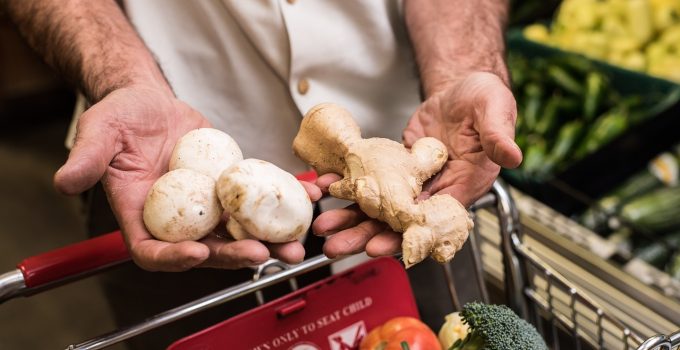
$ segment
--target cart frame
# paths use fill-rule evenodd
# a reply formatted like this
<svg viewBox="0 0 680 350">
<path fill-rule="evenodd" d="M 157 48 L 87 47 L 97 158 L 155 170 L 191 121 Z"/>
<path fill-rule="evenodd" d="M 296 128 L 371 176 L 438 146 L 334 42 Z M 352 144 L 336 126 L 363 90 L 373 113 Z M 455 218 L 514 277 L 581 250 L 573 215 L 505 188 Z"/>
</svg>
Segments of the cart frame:
<svg viewBox="0 0 680 350">
<path fill-rule="evenodd" d="M 543 335 L 552 339 L 552 349 L 560 349 L 560 334 L 567 334 L 577 340 L 576 345 L 579 350 L 583 343 L 597 349 L 608 349 L 608 339 L 619 339 L 624 349 L 651 350 L 672 350 L 680 346 L 680 331 L 667 335 L 656 335 L 645 340 L 609 314 L 595 302 L 547 265 L 523 243 L 518 211 L 508 189 L 497 180 L 490 191 L 469 208 L 473 215 L 481 210 L 493 210 L 498 218 L 501 242 L 500 247 L 504 269 L 503 290 L 508 304 L 518 315 L 534 324 Z M 34 294 L 74 279 L 83 277 L 129 260 L 125 247 L 119 231 L 27 259 L 18 264 L 18 268 L 0 276 L 0 303 L 14 297 Z M 68 345 L 67 349 L 91 350 L 104 348 L 175 321 L 248 294 L 258 293 L 264 288 L 281 282 L 290 281 L 292 289 L 296 288 L 295 277 L 338 261 L 322 256 L 316 256 L 297 265 L 288 265 L 273 259 L 257 268 L 253 280 L 230 287 L 158 314 L 131 326 L 122 328 L 77 344 Z M 488 296 L 484 282 L 478 239 L 474 234 L 469 237 L 482 298 L 488 303 Z M 450 266 L 445 263 L 444 270 L 453 304 L 456 309 L 460 308 Z M 594 315 L 594 332 L 583 327 L 580 317 L 584 312 Z M 563 291 L 567 296 L 567 306 L 553 295 L 553 291 Z M 266 273 L 272 265 L 278 267 L 280 271 L 270 274 Z M 542 288 L 538 288 L 537 283 L 543 283 Z M 260 294 L 257 301 L 263 302 Z"/>
</svg>

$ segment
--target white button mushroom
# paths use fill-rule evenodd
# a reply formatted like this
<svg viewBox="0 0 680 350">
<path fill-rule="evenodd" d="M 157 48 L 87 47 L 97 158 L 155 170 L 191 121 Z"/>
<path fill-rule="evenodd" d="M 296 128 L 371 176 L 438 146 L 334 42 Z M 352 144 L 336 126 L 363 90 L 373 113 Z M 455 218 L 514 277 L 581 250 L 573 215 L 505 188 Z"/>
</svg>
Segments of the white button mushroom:
<svg viewBox="0 0 680 350">
<path fill-rule="evenodd" d="M 201 128 L 190 131 L 186 134 L 178 141 L 173 150 L 169 164 L 169 170 L 173 170 L 181 168 L 194 170 L 203 174 L 212 177 L 215 181 L 224 170 L 239 161 L 243 160 L 242 152 L 236 142 L 227 134 L 219 130 L 211 128 Z"/>
<path fill-rule="evenodd" d="M 151 188 L 146 199 L 143 212 L 143 220 L 150 233 L 157 239 L 170 242 L 176 242 L 188 240 L 197 240 L 202 238 L 213 230 L 219 223 L 223 210 L 220 204 L 215 191 L 215 181 L 208 176 L 189 169 L 178 169 L 169 172 L 158 179 Z"/>
<path fill-rule="evenodd" d="M 261 240 L 276 243 L 293 241 L 298 239 L 306 233 L 312 221 L 313 211 L 312 203 L 305 189 L 294 176 L 270 163 L 255 159 L 246 159 L 225 170 L 217 181 L 217 192 L 221 203 L 230 216 L 228 227 L 235 239 L 250 238 L 250 235 Z"/>
</svg>

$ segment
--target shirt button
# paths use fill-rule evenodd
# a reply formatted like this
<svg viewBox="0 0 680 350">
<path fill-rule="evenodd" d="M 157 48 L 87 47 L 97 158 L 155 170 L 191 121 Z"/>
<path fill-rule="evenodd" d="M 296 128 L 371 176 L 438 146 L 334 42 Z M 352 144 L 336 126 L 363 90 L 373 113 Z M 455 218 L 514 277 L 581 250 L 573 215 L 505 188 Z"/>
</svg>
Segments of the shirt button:
<svg viewBox="0 0 680 350">
<path fill-rule="evenodd" d="M 293 4 L 297 1 L 295 0 L 287 0 L 288 3 L 292 5 Z"/>
<path fill-rule="evenodd" d="M 302 79 L 299 80 L 297 88 L 299 93 L 303 95 L 304 95 L 308 92 L 310 85 L 309 87 L 309 83 L 307 79 L 302 78 Z"/>
</svg>

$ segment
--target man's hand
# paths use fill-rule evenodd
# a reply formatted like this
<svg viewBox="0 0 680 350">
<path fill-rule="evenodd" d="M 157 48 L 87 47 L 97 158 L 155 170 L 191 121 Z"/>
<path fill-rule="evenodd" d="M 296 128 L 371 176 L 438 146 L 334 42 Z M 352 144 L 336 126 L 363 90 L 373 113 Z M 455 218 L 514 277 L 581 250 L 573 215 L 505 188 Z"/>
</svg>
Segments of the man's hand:
<svg viewBox="0 0 680 350">
<path fill-rule="evenodd" d="M 209 122 L 199 113 L 167 92 L 141 86 L 135 86 L 116 90 L 86 111 L 79 120 L 76 141 L 67 162 L 55 175 L 55 185 L 62 193 L 77 194 L 91 187 L 101 178 L 114 212 L 122 229 L 134 261 L 147 270 L 180 271 L 199 266 L 225 268 L 237 268 L 259 264 L 267 260 L 271 254 L 287 262 L 300 262 L 304 256 L 304 250 L 299 242 L 266 246 L 254 240 L 230 241 L 212 235 L 199 242 L 168 243 L 156 240 L 148 233 L 142 220 L 142 212 L 146 194 L 157 178 L 166 172 L 169 158 L 176 141 L 187 132 L 197 128 L 210 126 Z M 317 200 L 321 193 L 314 185 L 306 184 L 310 197 Z"/>
<path fill-rule="evenodd" d="M 516 114 L 515 101 L 510 91 L 498 77 L 489 73 L 474 73 L 433 94 L 421 105 L 412 117 L 403 135 L 405 146 L 410 147 L 417 139 L 428 136 L 438 138 L 448 147 L 449 159 L 440 173 L 426 183 L 419 199 L 425 199 L 434 194 L 449 194 L 468 206 L 488 191 L 499 172 L 500 166 L 515 167 L 520 164 L 522 156 L 520 150 L 513 140 Z M 325 253 L 332 257 L 365 251 L 372 256 L 395 254 L 400 250 L 401 235 L 392 231 L 384 224 L 368 218 L 355 205 L 345 209 L 331 210 L 320 215 L 312 226 L 316 234 L 330 236 L 324 247 Z M 317 184 L 325 190 L 332 182 L 339 180 L 339 176 L 333 174 L 320 177 Z"/>
<path fill-rule="evenodd" d="M 522 159 L 521 151 L 514 141 L 516 114 L 517 114 L 515 100 L 511 92 L 495 74 L 479 72 L 471 74 L 431 95 L 420 107 L 411 119 L 403 134 L 404 144 L 409 148 L 417 139 L 428 136 L 434 137 L 445 143 L 449 153 L 449 159 L 442 170 L 424 186 L 420 198 L 424 199 L 433 194 L 450 194 L 467 207 L 489 190 L 501 167 L 513 168 L 518 166 Z"/>
</svg>

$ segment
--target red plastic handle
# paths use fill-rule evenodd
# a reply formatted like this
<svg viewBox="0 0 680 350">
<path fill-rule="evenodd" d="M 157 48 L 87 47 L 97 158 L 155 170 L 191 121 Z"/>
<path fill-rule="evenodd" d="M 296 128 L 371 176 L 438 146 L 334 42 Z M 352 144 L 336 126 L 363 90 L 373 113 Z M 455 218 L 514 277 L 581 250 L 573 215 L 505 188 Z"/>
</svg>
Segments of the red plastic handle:
<svg viewBox="0 0 680 350">
<path fill-rule="evenodd" d="M 302 181 L 313 182 L 317 179 L 317 173 L 313 170 L 312 170 L 304 172 L 300 173 L 299 172 L 296 176 L 297 179 Z"/>
<path fill-rule="evenodd" d="M 39 287 L 74 276 L 97 270 L 109 266 L 124 262 L 130 259 L 127 248 L 120 231 L 116 231 L 111 233 L 67 246 L 25 259 L 17 265 L 23 274 L 26 287 L 31 288 Z"/>
</svg>

